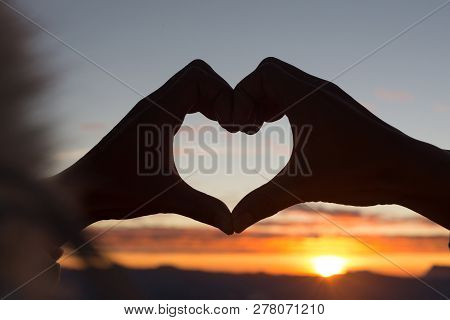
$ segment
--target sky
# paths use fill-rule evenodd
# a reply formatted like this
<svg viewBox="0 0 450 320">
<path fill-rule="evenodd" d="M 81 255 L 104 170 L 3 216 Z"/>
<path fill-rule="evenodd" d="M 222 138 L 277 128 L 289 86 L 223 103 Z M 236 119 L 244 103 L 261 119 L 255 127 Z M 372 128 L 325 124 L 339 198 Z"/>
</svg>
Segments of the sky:
<svg viewBox="0 0 450 320">
<path fill-rule="evenodd" d="M 189 62 L 197 58 L 205 60 L 232 86 L 254 69 L 264 57 L 274 56 L 318 77 L 333 81 L 377 116 L 411 136 L 450 150 L 450 42 L 447 37 L 450 26 L 450 5 L 444 8 L 341 75 L 345 70 L 442 4 L 443 0 L 413 1 L 179 1 L 35 0 L 18 0 L 17 7 L 22 13 L 62 40 L 65 46 L 39 29 L 31 47 L 39 54 L 43 67 L 54 75 L 54 82 L 46 97 L 47 109 L 37 112 L 36 120 L 51 123 L 54 143 L 53 165 L 48 172 L 56 173 L 73 163 L 97 143 L 142 98 L 136 92 L 147 96 Z M 383 249 L 389 236 L 411 242 L 406 249 L 398 245 L 395 254 L 412 266 L 409 255 L 418 238 L 426 236 L 433 250 L 423 249 L 429 260 L 420 259 L 427 266 L 437 262 L 450 264 L 446 247 L 448 232 L 408 210 L 395 206 L 378 206 L 364 209 L 324 204 L 312 204 L 314 208 L 324 212 L 359 236 L 367 237 Z M 306 208 L 294 208 L 250 229 L 249 234 L 236 242 L 252 238 L 265 239 L 265 243 L 291 241 L 317 241 L 322 238 L 329 242 L 336 237 L 350 241 L 347 234 L 337 233 L 327 222 L 310 222 L 311 212 Z M 265 181 L 255 175 L 244 175 L 236 167 L 233 175 L 218 172 L 214 178 L 207 175 L 197 175 L 189 181 L 195 188 L 209 193 L 224 201 L 231 208 L 247 193 Z M 184 218 L 165 215 L 138 219 L 121 225 L 122 229 L 150 229 L 170 235 L 171 229 L 184 230 L 186 239 L 192 230 L 214 231 Z M 206 125 L 219 127 L 199 114 L 187 116 L 184 125 L 191 128 Z M 284 118 L 270 125 L 288 130 L 288 120 Z M 305 220 L 314 225 L 315 234 L 304 228 Z M 338 254 L 327 246 L 322 244 L 328 254 Z M 287 138 L 282 145 L 284 151 L 290 149 Z M 124 248 L 116 244 L 116 254 L 123 253 Z M 74 49 L 88 57 L 90 62 L 76 54 Z M 249 148 L 245 157 L 257 157 Z M 155 253 L 144 250 L 155 262 Z M 220 247 L 221 240 L 216 234 L 215 243 Z M 175 245 L 169 235 L 165 243 Z M 224 142 L 218 142 L 217 148 L 222 151 Z M 233 161 L 243 156 L 234 152 Z M 184 249 L 183 253 L 198 256 Z M 424 266 L 413 272 L 423 272 Z M 234 135 L 236 143 L 241 137 Z M 150 247 L 154 240 L 147 240 Z M 113 77 L 101 70 L 107 70 Z"/>
</svg>

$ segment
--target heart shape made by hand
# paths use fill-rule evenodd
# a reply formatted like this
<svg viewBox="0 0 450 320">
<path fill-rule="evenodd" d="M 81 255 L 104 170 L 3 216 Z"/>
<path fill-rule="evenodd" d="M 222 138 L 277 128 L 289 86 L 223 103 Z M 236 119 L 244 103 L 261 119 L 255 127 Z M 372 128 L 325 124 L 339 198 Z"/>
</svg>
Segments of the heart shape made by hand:
<svg viewBox="0 0 450 320">
<path fill-rule="evenodd" d="M 241 232 L 251 225 L 292 205 L 305 202 L 320 201 L 359 206 L 399 203 L 395 196 L 386 186 L 386 175 L 398 170 L 406 160 L 399 146 L 410 146 L 416 144 L 410 138 L 382 121 L 357 102 L 336 85 L 308 74 L 275 58 L 267 58 L 232 90 L 230 98 L 225 94 L 217 95 L 213 101 L 213 112 L 209 111 L 208 118 L 219 121 L 222 127 L 232 132 L 238 131 L 248 134 L 255 134 L 265 123 L 277 121 L 284 116 L 288 117 L 293 137 L 292 153 L 287 163 L 272 179 L 244 197 L 232 211 L 233 228 L 235 232 Z M 394 142 L 386 145 L 386 141 Z"/>
<path fill-rule="evenodd" d="M 191 114 L 186 116 L 182 126 L 174 138 L 174 162 L 179 175 L 186 183 L 195 189 L 217 198 L 226 203 L 231 211 L 243 197 L 272 179 L 286 166 L 292 154 L 292 131 L 286 117 L 271 123 L 264 124 L 255 135 L 248 135 L 240 132 L 232 133 L 225 130 L 216 122 L 206 118 L 201 114 Z"/>
<path fill-rule="evenodd" d="M 420 212 L 427 211 L 427 217 L 444 226 L 448 223 L 440 213 L 447 204 L 438 202 L 448 196 L 439 196 L 446 188 L 434 188 L 425 198 L 436 199 L 434 207 L 403 196 L 415 194 L 414 184 L 404 178 L 419 166 L 412 159 L 422 159 L 424 154 L 429 154 L 431 165 L 427 167 L 427 176 L 441 176 L 438 186 L 446 186 L 447 176 L 438 172 L 446 158 L 436 149 L 411 138 L 380 120 L 336 85 L 308 74 L 278 59 L 266 58 L 233 89 L 205 62 L 196 60 L 177 73 L 159 89 L 140 101 L 103 140 L 75 164 L 54 178 L 72 187 L 90 222 L 106 219 L 123 219 L 164 212 L 176 213 L 216 227 L 228 234 L 241 232 L 253 224 L 295 204 L 320 201 L 359 206 L 383 204 L 399 204 Z M 199 112 L 228 131 L 251 135 L 257 133 L 263 125 L 287 117 L 290 129 L 283 137 L 292 136 L 286 157 L 272 173 L 273 178 L 248 194 L 238 203 L 231 213 L 223 202 L 198 190 L 213 194 L 216 185 L 224 182 L 224 177 L 214 177 L 214 182 L 204 186 L 196 185 L 197 190 L 188 184 L 190 177 L 184 176 L 185 182 L 180 177 L 182 162 L 177 163 L 178 169 L 166 171 L 161 169 L 174 167 L 174 154 L 183 150 L 174 147 L 174 137 L 187 115 Z M 274 155 L 273 151 L 254 150 L 254 159 Z M 238 179 L 228 185 L 234 193 L 245 185 Z M 261 165 L 252 168 L 246 174 L 265 175 Z M 211 156 L 215 153 L 204 140 L 201 148 Z M 251 158 L 245 145 L 245 152 L 237 156 L 238 160 Z M 217 158 L 211 165 L 212 172 L 222 167 Z M 271 128 L 280 128 L 280 121 Z M 147 143 L 150 135 L 154 144 Z M 264 136 L 264 128 L 258 137 Z M 217 126 L 212 133 L 219 132 Z M 232 199 L 224 199 L 230 204 Z"/>
</svg>

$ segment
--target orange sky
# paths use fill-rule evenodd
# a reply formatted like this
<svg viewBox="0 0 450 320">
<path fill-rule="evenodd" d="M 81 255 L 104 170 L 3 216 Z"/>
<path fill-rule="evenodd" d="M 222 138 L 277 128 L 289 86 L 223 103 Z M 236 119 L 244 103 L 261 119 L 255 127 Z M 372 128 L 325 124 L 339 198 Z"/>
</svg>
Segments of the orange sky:
<svg viewBox="0 0 450 320">
<path fill-rule="evenodd" d="M 96 246 L 113 261 L 125 266 L 135 268 L 145 268 L 163 265 L 171 265 L 183 268 L 240 273 L 245 272 L 265 272 L 275 274 L 316 274 L 312 261 L 315 256 L 337 256 L 345 259 L 345 271 L 366 270 L 400 276 L 421 276 L 433 265 L 450 265 L 450 256 L 448 248 L 448 231 L 419 216 L 404 217 L 400 219 L 373 214 L 362 214 L 357 211 L 323 211 L 321 215 L 297 208 L 291 208 L 282 214 L 261 222 L 240 235 L 227 236 L 212 228 L 196 224 L 189 226 L 170 227 L 159 225 L 140 227 L 138 223 L 133 227 L 119 227 L 106 232 L 95 241 Z M 106 226 L 98 226 L 89 229 L 86 233 L 88 237 L 104 232 Z M 77 260 L 68 258 L 63 264 L 68 267 L 77 267 Z"/>
</svg>

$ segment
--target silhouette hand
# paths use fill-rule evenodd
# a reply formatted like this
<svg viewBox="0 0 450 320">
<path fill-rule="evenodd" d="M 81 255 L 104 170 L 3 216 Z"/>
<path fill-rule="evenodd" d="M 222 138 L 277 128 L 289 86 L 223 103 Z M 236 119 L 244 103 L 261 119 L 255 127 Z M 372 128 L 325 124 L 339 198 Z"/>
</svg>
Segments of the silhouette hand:
<svg viewBox="0 0 450 320">
<path fill-rule="evenodd" d="M 72 185 L 73 190 L 79 197 L 88 216 L 89 223 L 105 219 L 118 219 L 131 218 L 163 212 L 177 213 L 218 228 L 228 234 L 233 232 L 230 212 L 224 203 L 192 188 L 181 179 L 176 171 L 173 160 L 173 138 L 187 113 L 201 112 L 211 120 L 228 119 L 231 113 L 232 88 L 203 61 L 195 60 L 174 76 L 158 90 L 140 101 L 116 127 L 79 161 L 55 178 L 67 185 Z M 155 144 L 149 146 L 147 138 Z M 146 164 L 146 160 L 154 161 Z M 150 153 L 150 158 L 144 158 Z"/>
<path fill-rule="evenodd" d="M 321 201 L 360 206 L 383 204 L 401 204 L 419 212 L 448 228 L 449 206 L 446 201 L 449 184 L 449 158 L 443 159 L 442 150 L 412 139 L 379 119 L 335 85 L 310 75 L 288 64 L 274 58 L 267 58 L 249 75 L 238 84 L 234 91 L 234 121 L 245 133 L 255 133 L 264 122 L 272 122 L 286 114 L 292 126 L 295 144 L 291 159 L 284 169 L 269 182 L 251 193 L 241 200 L 233 211 L 234 232 L 241 232 L 253 224 L 297 203 Z M 433 171 L 433 167 L 443 168 L 442 163 L 448 164 L 445 173 Z M 412 186 L 424 184 L 420 190 Z M 428 163 L 425 167 L 420 163 Z"/>
</svg>

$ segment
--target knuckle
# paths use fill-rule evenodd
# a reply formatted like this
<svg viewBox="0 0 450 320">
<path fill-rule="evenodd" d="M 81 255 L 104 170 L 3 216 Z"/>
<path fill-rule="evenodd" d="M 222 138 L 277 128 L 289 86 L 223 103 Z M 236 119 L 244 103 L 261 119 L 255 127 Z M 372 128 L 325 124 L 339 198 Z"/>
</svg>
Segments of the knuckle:
<svg viewBox="0 0 450 320">
<path fill-rule="evenodd" d="M 185 67 L 185 76 L 193 80 L 201 78 L 211 73 L 212 68 L 204 61 L 200 59 L 196 59 L 192 61 Z"/>
<path fill-rule="evenodd" d="M 188 67 L 204 69 L 202 70 L 209 70 L 210 68 L 210 66 L 204 61 L 200 59 L 196 59 L 192 61 L 188 64 Z"/>
<path fill-rule="evenodd" d="M 272 74 L 278 70 L 280 70 L 280 66 L 278 62 L 278 59 L 274 58 L 265 58 L 258 66 L 256 69 L 256 72 L 263 74 Z"/>
<path fill-rule="evenodd" d="M 191 66 L 189 65 L 186 70 L 184 76 L 186 78 L 190 80 L 196 80 L 202 77 L 205 73 L 205 71 L 201 68 L 197 66 Z"/>
<path fill-rule="evenodd" d="M 321 80 L 324 82 L 322 82 L 324 87 L 332 90 L 335 92 L 340 92 L 341 90 L 341 88 L 336 84 L 330 81 L 325 80 Z"/>
<path fill-rule="evenodd" d="M 274 57 L 268 57 L 264 58 L 260 63 L 259 66 L 270 65 L 275 64 L 275 65 L 280 63 L 280 60 Z"/>
<path fill-rule="evenodd" d="M 245 79 L 241 80 L 235 87 L 233 91 L 234 93 L 235 94 L 242 94 L 245 90 L 247 80 Z"/>
</svg>

